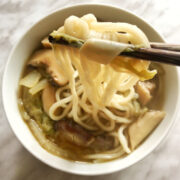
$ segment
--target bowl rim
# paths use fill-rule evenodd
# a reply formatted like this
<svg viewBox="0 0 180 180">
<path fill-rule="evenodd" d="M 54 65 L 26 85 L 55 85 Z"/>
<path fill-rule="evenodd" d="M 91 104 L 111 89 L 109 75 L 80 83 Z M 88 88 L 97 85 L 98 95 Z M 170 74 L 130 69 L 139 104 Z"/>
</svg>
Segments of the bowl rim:
<svg viewBox="0 0 180 180">
<path fill-rule="evenodd" d="M 124 169 L 131 166 L 145 158 L 148 155 L 159 146 L 168 134 L 170 130 L 177 120 L 178 108 L 180 105 L 180 96 L 178 93 L 177 96 L 177 101 L 174 113 L 172 117 L 170 117 L 174 119 L 165 130 L 164 134 L 158 139 L 160 140 L 156 142 L 156 144 L 151 147 L 141 156 L 127 165 L 126 165 L 122 168 L 114 167 L 116 168 L 110 169 L 102 170 L 98 172 L 92 172 L 83 171 L 79 170 L 79 171 L 72 169 L 68 169 L 63 166 L 60 167 L 53 164 L 51 164 L 37 155 L 34 151 L 29 150 L 29 149 L 25 143 L 21 139 L 11 123 L 10 116 L 9 117 L 8 112 L 7 108 L 8 108 L 5 97 L 5 88 L 6 90 L 5 84 L 6 76 L 9 64 L 17 47 L 22 40 L 34 27 L 42 21 L 43 21 L 50 16 L 55 14 L 59 12 L 59 11 L 66 10 L 73 8 L 86 6 L 99 6 L 99 7 L 103 6 L 107 8 L 113 8 L 127 13 L 130 14 L 138 19 L 139 19 L 150 28 L 154 30 L 162 41 L 165 41 L 163 36 L 150 24 L 152 23 L 147 22 L 141 17 L 137 15 L 129 10 L 125 9 L 126 8 L 117 7 L 114 5 L 103 3 L 81 3 L 79 4 L 65 6 L 49 13 L 48 13 L 37 21 L 33 23 L 30 28 L 27 29 L 15 44 L 12 49 L 9 56 L 4 69 L 2 81 L 2 100 L 4 110 L 8 121 L 12 130 L 17 138 L 25 148 L 27 150 L 35 157 L 41 161 L 49 166 L 54 168 L 65 172 L 70 173 L 81 175 L 86 175 L 90 176 L 99 175 L 103 175 L 113 173 Z M 177 78 L 177 84 L 178 92 L 180 89 L 180 77 L 179 79 L 180 72 L 179 72 L 177 67 L 174 67 Z M 110 163 L 112 162 L 107 162 Z"/>
</svg>

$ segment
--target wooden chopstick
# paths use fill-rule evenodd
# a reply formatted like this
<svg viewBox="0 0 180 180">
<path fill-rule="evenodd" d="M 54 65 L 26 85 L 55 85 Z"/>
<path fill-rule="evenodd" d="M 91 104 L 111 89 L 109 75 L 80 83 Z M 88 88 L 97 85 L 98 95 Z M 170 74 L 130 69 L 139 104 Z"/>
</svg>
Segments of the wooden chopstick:
<svg viewBox="0 0 180 180">
<path fill-rule="evenodd" d="M 135 51 L 131 52 L 122 52 L 121 55 L 133 57 L 156 62 L 164 63 L 174 65 L 180 66 L 180 52 L 171 51 L 167 50 L 158 49 L 150 48 L 140 48 Z"/>
<path fill-rule="evenodd" d="M 127 56 L 144 59 L 144 60 L 148 60 L 156 62 L 164 63 L 174 65 L 180 66 L 180 45 L 171 44 L 159 43 L 150 43 L 151 47 L 152 48 L 141 48 L 134 50 L 136 51 L 128 52 L 122 52 L 121 55 Z"/>
<path fill-rule="evenodd" d="M 150 43 L 151 47 L 151 48 L 160 49 L 162 49 L 172 51 L 180 51 L 180 45 L 174 44 L 160 43 L 156 42 L 152 42 Z"/>
</svg>

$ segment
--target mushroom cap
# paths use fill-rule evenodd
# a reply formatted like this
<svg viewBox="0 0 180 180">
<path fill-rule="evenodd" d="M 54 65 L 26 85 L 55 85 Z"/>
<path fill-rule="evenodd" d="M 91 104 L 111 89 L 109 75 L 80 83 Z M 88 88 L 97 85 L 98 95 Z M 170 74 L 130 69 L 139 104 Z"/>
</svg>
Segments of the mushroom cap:
<svg viewBox="0 0 180 180">
<path fill-rule="evenodd" d="M 44 67 L 46 71 L 54 81 L 56 84 L 61 86 L 65 85 L 68 81 L 68 80 L 64 74 L 60 64 L 56 58 L 55 57 L 52 49 L 43 49 L 35 52 L 32 56 L 29 62 L 28 61 L 28 65 L 30 65 L 34 67 Z"/>
</svg>

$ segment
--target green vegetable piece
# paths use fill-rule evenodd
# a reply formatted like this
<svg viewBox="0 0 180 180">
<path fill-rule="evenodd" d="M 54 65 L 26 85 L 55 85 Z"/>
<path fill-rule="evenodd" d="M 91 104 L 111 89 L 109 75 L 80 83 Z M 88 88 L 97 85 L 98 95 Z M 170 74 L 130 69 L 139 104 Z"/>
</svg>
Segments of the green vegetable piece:
<svg viewBox="0 0 180 180">
<path fill-rule="evenodd" d="M 49 40 L 51 43 L 55 43 L 59 44 L 68 45 L 76 48 L 80 48 L 84 43 L 84 41 L 80 39 L 74 37 L 66 34 L 64 33 L 60 33 L 57 31 L 53 31 L 49 36 Z"/>
</svg>

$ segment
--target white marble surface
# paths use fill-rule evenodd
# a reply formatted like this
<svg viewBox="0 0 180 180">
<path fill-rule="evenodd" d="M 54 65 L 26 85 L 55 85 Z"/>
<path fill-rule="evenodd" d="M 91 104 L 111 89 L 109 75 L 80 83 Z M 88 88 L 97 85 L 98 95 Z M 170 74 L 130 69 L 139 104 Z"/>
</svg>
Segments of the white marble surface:
<svg viewBox="0 0 180 180">
<path fill-rule="evenodd" d="M 8 123 L 3 110 L 1 96 L 0 99 L 0 174 L 0 180 L 21 180 L 48 179 L 52 180 L 57 179 L 80 179 L 91 179 L 92 177 L 81 176 L 68 174 L 51 168 L 36 159 L 28 152 L 24 148 L 16 138 L 11 129 Z M 33 24 L 48 13 L 56 9 L 69 5 L 80 3 L 84 3 L 87 1 L 79 0 L 24 0 L 0 0 L 0 81 L 2 81 L 2 74 L 9 54 L 14 44 L 27 29 Z M 180 121 L 177 121 L 165 142 L 159 146 L 156 150 L 143 160 L 135 165 L 123 171 L 104 176 L 98 176 L 92 178 L 97 180 L 106 179 L 104 180 L 112 179 L 116 180 L 120 179 L 127 180 L 172 180 L 180 180 Z M 116 5 L 116 6 L 126 8 L 136 13 L 144 18 L 162 33 L 168 42 L 180 43 L 180 0 L 122 0 L 91 0 L 90 3 L 104 3 Z"/>
</svg>

